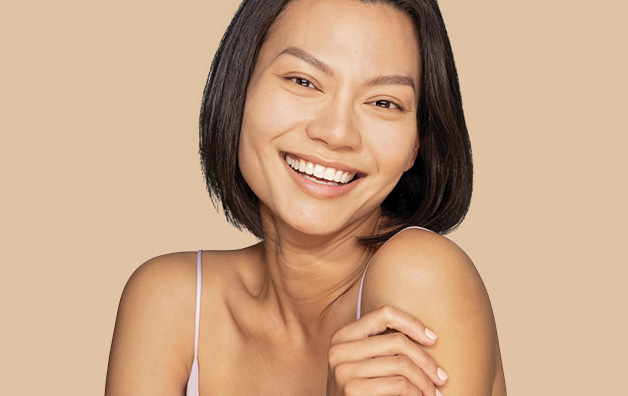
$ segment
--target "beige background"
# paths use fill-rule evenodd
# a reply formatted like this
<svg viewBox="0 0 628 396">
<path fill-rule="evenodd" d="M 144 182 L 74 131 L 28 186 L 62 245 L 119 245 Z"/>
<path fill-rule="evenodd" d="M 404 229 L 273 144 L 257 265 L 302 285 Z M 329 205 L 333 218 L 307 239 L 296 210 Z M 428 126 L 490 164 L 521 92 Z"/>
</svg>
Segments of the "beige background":
<svg viewBox="0 0 628 396">
<path fill-rule="evenodd" d="M 234 248 L 251 243 L 253 239 L 230 228 L 212 207 L 203 184 L 197 153 L 197 118 L 202 90 L 215 48 L 239 1 L 36 1 L 0 5 L 0 174 L 1 178 L 0 233 L 0 298 L 2 321 L 0 343 L 0 395 L 85 395 L 102 393 L 117 304 L 126 280 L 135 268 L 150 257 L 173 251 Z M 618 1 L 541 0 L 497 1 L 440 0 L 457 59 L 476 164 L 475 191 L 471 209 L 464 225 L 450 236 L 472 256 L 488 288 L 496 316 L 510 395 L 580 395 L 624 392 L 627 347 L 626 304 L 626 164 L 624 158 L 628 129 L 625 119 L 627 79 L 625 7 Z"/>
</svg>

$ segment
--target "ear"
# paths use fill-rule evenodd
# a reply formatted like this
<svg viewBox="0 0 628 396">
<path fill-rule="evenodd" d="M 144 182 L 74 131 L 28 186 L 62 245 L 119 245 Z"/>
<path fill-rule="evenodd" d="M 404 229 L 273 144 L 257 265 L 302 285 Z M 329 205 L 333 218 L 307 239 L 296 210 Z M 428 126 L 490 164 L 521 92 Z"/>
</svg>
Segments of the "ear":
<svg viewBox="0 0 628 396">
<path fill-rule="evenodd" d="M 418 135 L 417 135 L 413 149 L 413 151 L 409 158 L 405 168 L 404 167 L 404 172 L 405 172 L 412 168 L 417 157 L 419 148 L 419 140 Z"/>
</svg>

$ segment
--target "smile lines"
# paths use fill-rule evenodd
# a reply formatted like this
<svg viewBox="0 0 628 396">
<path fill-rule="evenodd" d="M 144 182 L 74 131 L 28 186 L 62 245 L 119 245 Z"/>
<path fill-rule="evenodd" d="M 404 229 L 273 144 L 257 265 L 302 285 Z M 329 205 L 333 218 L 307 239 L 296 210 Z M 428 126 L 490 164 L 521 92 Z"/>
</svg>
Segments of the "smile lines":
<svg viewBox="0 0 628 396">
<path fill-rule="evenodd" d="M 353 180 L 356 174 L 354 173 L 344 172 L 330 167 L 326 167 L 306 161 L 302 159 L 297 159 L 293 158 L 288 155 L 285 155 L 285 161 L 290 167 L 304 176 L 308 175 L 331 182 L 330 184 L 336 185 L 339 184 L 346 184 Z M 315 179 L 308 177 L 308 179 L 316 181 Z"/>
</svg>

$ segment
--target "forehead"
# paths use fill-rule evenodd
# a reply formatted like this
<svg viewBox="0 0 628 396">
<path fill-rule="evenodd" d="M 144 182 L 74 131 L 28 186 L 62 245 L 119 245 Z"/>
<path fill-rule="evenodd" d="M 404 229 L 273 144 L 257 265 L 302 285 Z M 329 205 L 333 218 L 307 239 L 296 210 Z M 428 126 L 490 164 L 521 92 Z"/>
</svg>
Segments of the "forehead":
<svg viewBox="0 0 628 396">
<path fill-rule="evenodd" d="M 272 25 L 267 38 L 260 52 L 260 61 L 273 59 L 286 48 L 297 47 L 312 53 L 326 63 L 332 66 L 350 68 L 355 72 L 363 71 L 368 73 L 393 72 L 415 75 L 419 73 L 420 59 L 418 37 L 414 24 L 410 16 L 387 4 L 362 2 L 357 0 L 294 0 L 288 4 Z"/>
</svg>

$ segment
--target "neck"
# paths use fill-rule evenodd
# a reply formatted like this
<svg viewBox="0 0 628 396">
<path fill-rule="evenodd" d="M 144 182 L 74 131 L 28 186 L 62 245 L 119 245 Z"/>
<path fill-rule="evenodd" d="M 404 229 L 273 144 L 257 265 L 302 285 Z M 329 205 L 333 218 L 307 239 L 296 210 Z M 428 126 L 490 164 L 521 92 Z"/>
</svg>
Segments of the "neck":
<svg viewBox="0 0 628 396">
<path fill-rule="evenodd" d="M 327 328 L 336 328 L 350 317 L 355 318 L 357 299 L 357 293 L 364 270 L 373 252 L 356 239 L 361 236 L 370 235 L 376 224 L 379 216 L 378 212 L 360 222 L 334 234 L 313 236 L 304 234 L 275 221 L 264 221 L 267 236 L 262 245 L 262 259 L 265 263 L 267 272 L 264 295 L 268 302 L 275 304 L 283 322 L 288 330 L 296 330 L 300 333 L 320 332 Z"/>
</svg>

